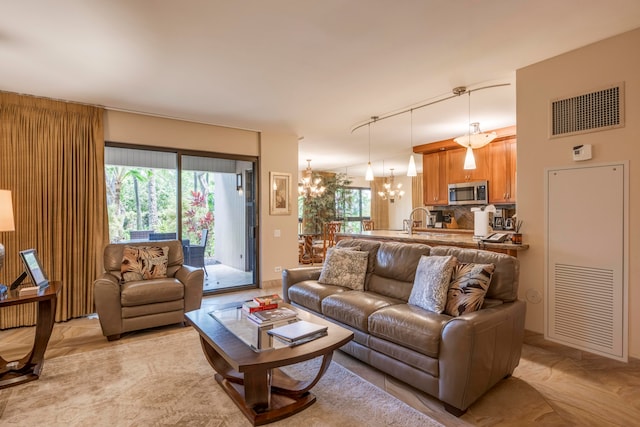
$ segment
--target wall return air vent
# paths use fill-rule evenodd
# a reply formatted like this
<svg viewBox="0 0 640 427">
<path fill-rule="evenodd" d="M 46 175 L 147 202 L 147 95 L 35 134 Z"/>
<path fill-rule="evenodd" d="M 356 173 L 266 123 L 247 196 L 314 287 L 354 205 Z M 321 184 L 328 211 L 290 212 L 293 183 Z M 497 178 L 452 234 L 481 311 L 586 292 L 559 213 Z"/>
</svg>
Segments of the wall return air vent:
<svg viewBox="0 0 640 427">
<path fill-rule="evenodd" d="M 592 92 L 579 94 L 572 97 L 552 100 L 550 107 L 551 124 L 550 137 L 555 138 L 616 128 L 624 126 L 624 83 L 618 83 Z"/>
</svg>

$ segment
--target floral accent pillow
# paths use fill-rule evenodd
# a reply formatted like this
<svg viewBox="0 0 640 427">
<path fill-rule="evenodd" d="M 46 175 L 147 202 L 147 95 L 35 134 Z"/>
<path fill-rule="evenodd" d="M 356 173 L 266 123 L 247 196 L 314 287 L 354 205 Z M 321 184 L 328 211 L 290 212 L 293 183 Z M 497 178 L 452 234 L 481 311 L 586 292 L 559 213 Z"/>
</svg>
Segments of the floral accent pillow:
<svg viewBox="0 0 640 427">
<path fill-rule="evenodd" d="M 124 246 L 123 258 L 121 266 L 121 273 L 123 282 L 143 280 L 167 277 L 167 271 L 169 247 L 126 246 Z"/>
<path fill-rule="evenodd" d="M 333 247 L 328 250 L 326 259 L 319 278 L 318 283 L 334 285 L 346 287 L 355 290 L 364 290 L 364 285 L 367 267 L 368 252 L 351 249 L 341 249 Z"/>
<path fill-rule="evenodd" d="M 447 298 L 447 292 L 454 267 L 457 263 L 457 259 L 451 255 L 447 256 L 428 256 L 422 255 L 417 267 L 413 286 L 408 303 L 436 313 L 442 313 L 445 309 Z"/>
<path fill-rule="evenodd" d="M 481 308 L 493 274 L 495 270 L 495 264 L 483 264 L 459 263 L 454 269 L 448 291 L 445 313 L 454 316 L 459 316 L 463 314 L 476 311 Z"/>
</svg>

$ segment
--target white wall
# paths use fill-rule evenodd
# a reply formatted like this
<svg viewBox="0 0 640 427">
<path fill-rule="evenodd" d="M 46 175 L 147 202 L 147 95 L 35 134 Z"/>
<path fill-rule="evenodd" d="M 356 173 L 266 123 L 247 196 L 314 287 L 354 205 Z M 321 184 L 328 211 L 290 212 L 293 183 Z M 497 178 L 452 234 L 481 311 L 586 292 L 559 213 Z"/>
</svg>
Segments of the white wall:
<svg viewBox="0 0 640 427">
<path fill-rule="evenodd" d="M 573 146 L 583 144 L 593 144 L 593 159 L 580 164 L 586 164 L 629 160 L 630 204 L 629 254 L 631 261 L 640 257 L 640 238 L 636 218 L 640 218 L 640 174 L 636 169 L 640 156 L 640 91 L 640 28 L 632 31 L 538 63 L 517 71 L 517 129 L 518 145 L 517 154 L 518 174 L 517 178 L 518 192 L 517 215 L 524 223 L 522 230 L 524 242 L 530 244 L 530 249 L 519 253 L 521 265 L 519 294 L 524 301 L 528 290 L 544 296 L 544 262 L 545 258 L 544 241 L 544 174 L 545 168 L 575 164 L 571 155 Z M 626 125 L 622 128 L 555 139 L 549 139 L 548 109 L 550 100 L 560 97 L 566 97 L 599 89 L 606 85 L 625 82 Z M 640 311 L 629 309 L 629 356 L 640 358 Z M 542 334 L 544 325 L 544 303 L 528 303 L 525 328 Z M 631 308 L 640 306 L 640 268 L 637 262 L 632 261 L 629 269 L 629 304 Z M 608 206 L 602 206 L 602 222 L 593 226 L 607 227 Z M 593 247 L 592 251 L 607 251 L 606 247 Z"/>
<path fill-rule="evenodd" d="M 281 273 L 275 271 L 276 267 L 283 269 L 298 266 L 298 252 L 297 189 L 297 174 L 298 140 L 297 135 L 290 133 L 263 132 L 260 136 L 260 177 L 262 182 L 260 194 L 261 202 L 260 219 L 261 273 L 263 281 L 281 279 Z M 269 198 L 270 192 L 269 175 L 271 171 L 291 174 L 292 178 L 290 199 L 292 212 L 288 215 L 269 215 Z M 279 231 L 280 236 L 276 236 Z"/>
<path fill-rule="evenodd" d="M 403 220 L 408 219 L 412 209 L 412 193 L 411 189 L 412 183 L 412 178 L 408 177 L 406 176 L 394 176 L 395 184 L 402 183 L 402 188 L 405 192 L 405 195 L 399 200 L 395 199 L 394 203 L 389 203 L 389 229 L 394 230 L 402 230 L 403 226 Z M 378 198 L 381 196 L 372 194 L 372 198 L 374 197 Z"/>
<path fill-rule="evenodd" d="M 246 221 L 244 197 L 240 196 L 236 190 L 236 174 L 214 174 L 215 182 L 214 233 L 215 239 L 214 252 L 216 260 L 224 264 L 245 272 L 246 246 Z"/>
</svg>

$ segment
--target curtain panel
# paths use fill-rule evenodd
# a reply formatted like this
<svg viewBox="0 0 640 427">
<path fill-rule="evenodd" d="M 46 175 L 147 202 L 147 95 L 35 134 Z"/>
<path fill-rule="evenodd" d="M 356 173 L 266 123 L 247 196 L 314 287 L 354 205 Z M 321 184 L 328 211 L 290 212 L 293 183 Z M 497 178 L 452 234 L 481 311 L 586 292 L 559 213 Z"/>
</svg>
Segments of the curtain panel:
<svg viewBox="0 0 640 427">
<path fill-rule="evenodd" d="M 418 173 L 416 177 L 412 177 L 412 208 L 424 206 L 423 193 L 424 195 L 423 173 Z"/>
<path fill-rule="evenodd" d="M 35 248 L 50 281 L 59 281 L 61 286 L 56 313 L 56 321 L 63 321 L 93 313 L 93 282 L 102 269 L 102 251 L 108 237 L 104 176 L 104 137 L 102 108 L 4 92 L 0 92 L 0 188 L 12 190 L 15 224 L 15 232 L 0 232 L 0 240 L 6 247 L 5 267 L 0 273 L 0 282 L 10 284 L 23 270 L 18 254 L 20 250 Z M 0 309 L 0 329 L 35 324 L 36 315 L 35 303 Z"/>
<path fill-rule="evenodd" d="M 385 179 L 381 177 L 378 177 L 370 182 L 371 194 L 371 218 L 375 224 L 375 228 L 379 230 L 384 230 L 389 229 L 389 205 L 388 201 L 384 200 L 378 195 L 378 191 L 384 191 L 384 187 Z"/>
</svg>

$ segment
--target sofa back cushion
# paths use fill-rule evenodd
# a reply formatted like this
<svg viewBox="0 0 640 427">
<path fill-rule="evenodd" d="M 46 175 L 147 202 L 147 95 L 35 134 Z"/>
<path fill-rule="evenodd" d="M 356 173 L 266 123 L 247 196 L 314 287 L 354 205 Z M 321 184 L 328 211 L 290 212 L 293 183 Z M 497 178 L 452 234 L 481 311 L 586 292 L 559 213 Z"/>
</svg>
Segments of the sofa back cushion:
<svg viewBox="0 0 640 427">
<path fill-rule="evenodd" d="M 366 290 L 375 266 L 377 253 L 380 246 L 380 242 L 361 239 L 342 239 L 337 242 L 336 247 L 339 248 L 357 248 L 357 250 L 367 252 L 367 267 L 365 281 L 365 288 Z"/>
<path fill-rule="evenodd" d="M 382 242 L 377 252 L 375 260 L 374 269 L 369 282 L 365 289 L 383 295 L 402 300 L 407 302 L 412 289 L 416 271 L 421 256 L 430 254 L 431 247 L 426 245 L 421 244 L 389 242 Z"/>
<path fill-rule="evenodd" d="M 441 256 L 450 255 L 457 257 L 459 263 L 492 264 L 496 265 L 487 291 L 486 298 L 500 300 L 504 302 L 510 302 L 517 299 L 519 280 L 519 263 L 518 259 L 509 255 L 482 250 L 461 248 L 444 246 L 436 246 L 431 249 L 431 255 L 437 255 Z"/>
<path fill-rule="evenodd" d="M 121 267 L 123 259 L 124 251 L 125 246 L 156 246 L 169 248 L 168 255 L 167 269 L 166 273 L 168 277 L 173 277 L 178 269 L 183 265 L 184 261 L 182 243 L 177 240 L 170 240 L 168 241 L 140 242 L 130 243 L 121 243 L 109 244 L 105 247 L 103 259 L 105 272 L 106 271 L 121 279 Z"/>
</svg>

